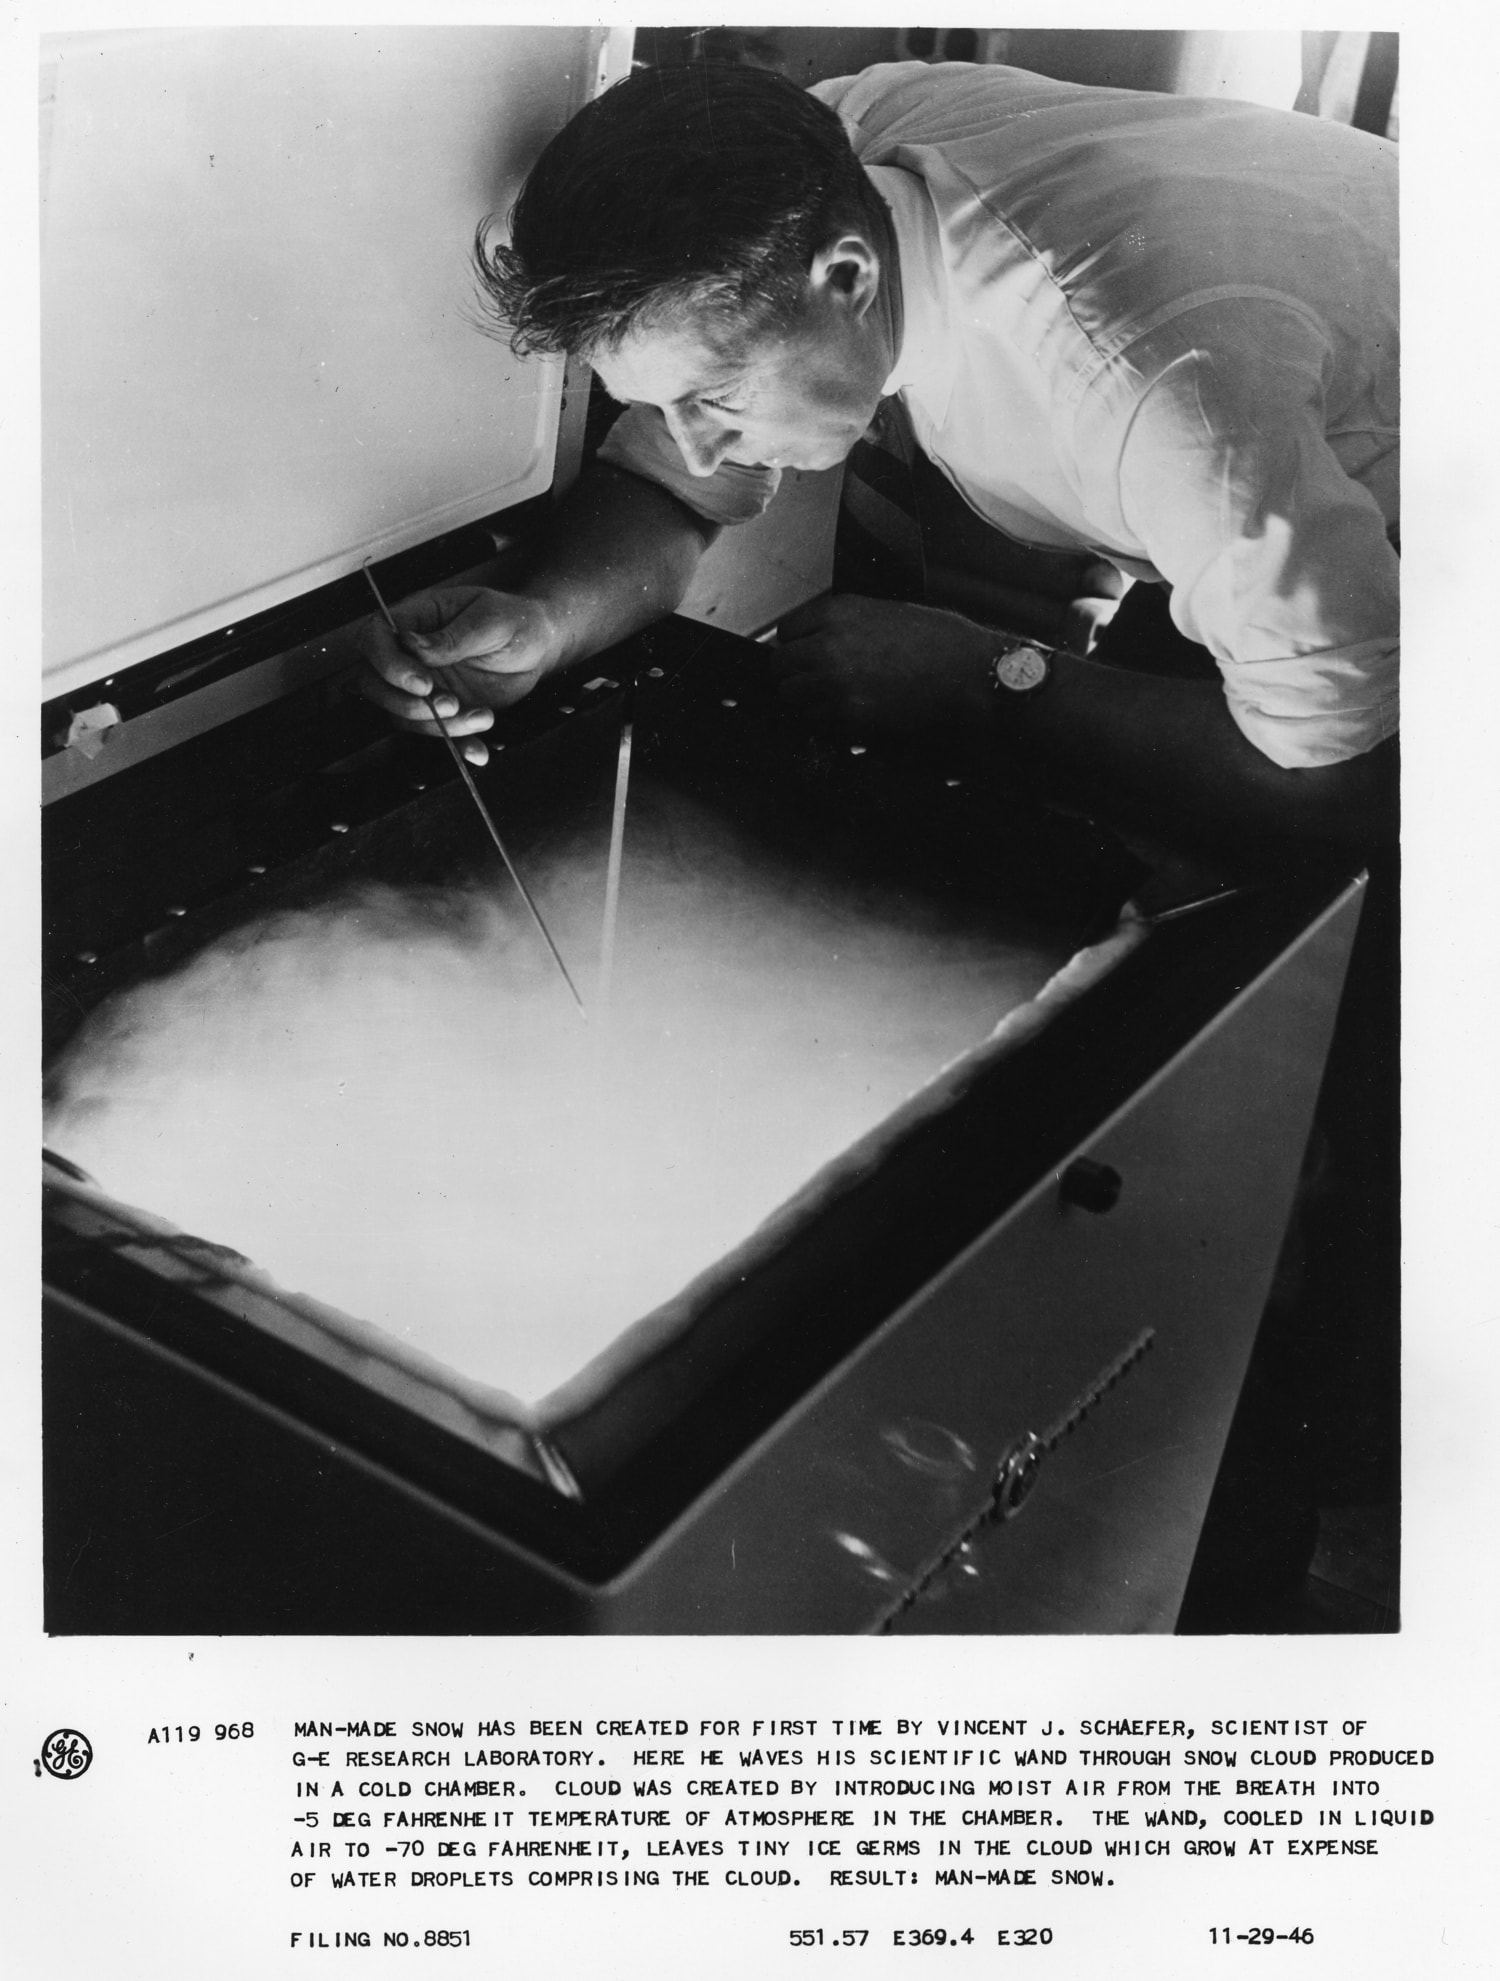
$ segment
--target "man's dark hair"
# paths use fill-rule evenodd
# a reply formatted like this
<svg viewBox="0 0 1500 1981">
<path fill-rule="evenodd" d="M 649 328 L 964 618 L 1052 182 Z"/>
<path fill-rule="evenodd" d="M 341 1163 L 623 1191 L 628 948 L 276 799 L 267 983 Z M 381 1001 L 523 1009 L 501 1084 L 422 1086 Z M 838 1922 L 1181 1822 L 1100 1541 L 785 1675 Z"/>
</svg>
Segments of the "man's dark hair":
<svg viewBox="0 0 1500 1981">
<path fill-rule="evenodd" d="M 491 314 L 518 353 L 608 350 L 632 330 L 691 308 L 700 327 L 727 342 L 787 324 L 798 314 L 813 258 L 847 225 L 879 226 L 879 199 L 856 159 L 837 114 L 783 76 L 729 62 L 698 62 L 636 72 L 585 107 L 542 152 L 511 213 L 510 246 L 489 246 L 487 221 L 476 235 L 475 258 Z"/>
</svg>

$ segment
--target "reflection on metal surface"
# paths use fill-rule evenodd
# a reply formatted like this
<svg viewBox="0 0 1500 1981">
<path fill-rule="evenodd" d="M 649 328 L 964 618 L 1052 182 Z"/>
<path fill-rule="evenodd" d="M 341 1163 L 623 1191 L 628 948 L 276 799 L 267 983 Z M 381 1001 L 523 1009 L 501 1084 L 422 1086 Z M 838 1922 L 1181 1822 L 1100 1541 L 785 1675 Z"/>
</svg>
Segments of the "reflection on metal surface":
<svg viewBox="0 0 1500 1981">
<path fill-rule="evenodd" d="M 927 1420 L 908 1418 L 882 1431 L 881 1438 L 899 1462 L 917 1472 L 939 1479 L 953 1480 L 977 1469 L 977 1458 L 971 1446 L 947 1428 Z"/>
<path fill-rule="evenodd" d="M 545 1436 L 533 1432 L 530 1437 L 530 1448 L 548 1481 L 556 1491 L 576 1502 L 583 1502 L 583 1492 L 562 1454 Z"/>
<path fill-rule="evenodd" d="M 920 1600 L 935 1600 L 948 1592 L 942 1577 L 956 1565 L 961 1573 L 977 1577 L 979 1569 L 974 1541 L 984 1528 L 1016 1517 L 1036 1485 L 1043 1460 L 1152 1348 L 1155 1329 L 1143 1330 L 1063 1412 L 1043 1434 L 1027 1432 L 1007 1449 L 997 1465 L 988 1501 L 952 1542 L 922 1569 L 893 1606 L 875 1623 L 876 1634 L 886 1632 L 908 1608 Z M 864 1542 L 855 1542 L 851 1545 L 878 1560 Z M 850 1537 L 839 1537 L 847 1547 Z"/>
<path fill-rule="evenodd" d="M 903 1579 L 899 1572 L 866 1542 L 851 1534 L 836 1531 L 831 1535 L 834 1542 L 849 1554 L 870 1577 L 879 1582 L 895 1583 Z"/>
</svg>

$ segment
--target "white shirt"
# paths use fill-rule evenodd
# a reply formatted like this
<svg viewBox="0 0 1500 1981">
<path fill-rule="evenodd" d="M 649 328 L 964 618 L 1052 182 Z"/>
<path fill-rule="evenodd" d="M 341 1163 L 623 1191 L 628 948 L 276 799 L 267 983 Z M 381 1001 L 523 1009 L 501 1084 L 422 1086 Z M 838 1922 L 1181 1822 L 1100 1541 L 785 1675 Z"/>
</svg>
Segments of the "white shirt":
<svg viewBox="0 0 1500 1981">
<path fill-rule="evenodd" d="M 1244 104 L 1082 88 L 1003 68 L 903 63 L 819 85 L 815 93 L 842 113 L 856 152 L 891 209 L 902 283 L 902 346 L 884 391 L 902 394 L 918 442 L 980 516 L 1022 541 L 1097 550 L 1132 574 L 1169 583 L 1174 622 L 1218 660 L 1232 717 L 1255 746 L 1284 767 L 1322 765 L 1360 754 L 1396 732 L 1400 566 L 1386 534 L 1399 520 L 1395 146 L 1339 125 Z M 706 480 L 689 474 L 655 409 L 633 408 L 614 426 L 600 457 L 665 485 L 695 512 L 719 523 L 758 514 L 776 491 L 776 472 L 727 464 Z"/>
</svg>

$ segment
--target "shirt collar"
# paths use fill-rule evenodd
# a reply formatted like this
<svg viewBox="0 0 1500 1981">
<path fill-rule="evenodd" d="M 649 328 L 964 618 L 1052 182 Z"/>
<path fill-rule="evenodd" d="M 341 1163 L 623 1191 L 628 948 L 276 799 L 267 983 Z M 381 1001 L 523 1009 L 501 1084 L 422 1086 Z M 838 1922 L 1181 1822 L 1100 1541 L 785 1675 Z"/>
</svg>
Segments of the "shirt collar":
<svg viewBox="0 0 1500 1981">
<path fill-rule="evenodd" d="M 909 390 L 936 424 L 941 422 L 952 394 L 955 360 L 948 305 L 948 279 L 936 213 L 921 178 L 899 167 L 873 166 L 865 169 L 889 208 L 900 274 L 902 313 L 901 342 L 894 367 L 882 388 L 882 397 Z"/>
</svg>

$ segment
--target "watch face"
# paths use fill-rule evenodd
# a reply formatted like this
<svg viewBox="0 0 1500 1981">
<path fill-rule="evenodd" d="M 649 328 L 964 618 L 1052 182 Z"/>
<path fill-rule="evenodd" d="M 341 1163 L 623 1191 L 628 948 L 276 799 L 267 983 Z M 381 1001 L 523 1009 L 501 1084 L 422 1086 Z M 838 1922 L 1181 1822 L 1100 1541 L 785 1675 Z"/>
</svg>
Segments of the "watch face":
<svg viewBox="0 0 1500 1981">
<path fill-rule="evenodd" d="M 1030 646 L 1022 646 L 1010 650 L 996 660 L 994 670 L 997 684 L 1013 692 L 1028 692 L 1041 686 L 1048 676 L 1048 662 L 1039 650 Z"/>
</svg>

